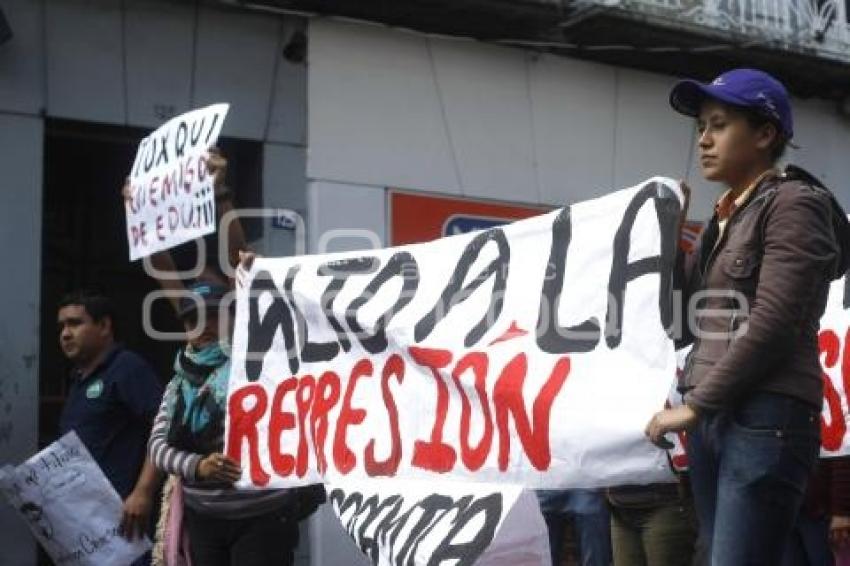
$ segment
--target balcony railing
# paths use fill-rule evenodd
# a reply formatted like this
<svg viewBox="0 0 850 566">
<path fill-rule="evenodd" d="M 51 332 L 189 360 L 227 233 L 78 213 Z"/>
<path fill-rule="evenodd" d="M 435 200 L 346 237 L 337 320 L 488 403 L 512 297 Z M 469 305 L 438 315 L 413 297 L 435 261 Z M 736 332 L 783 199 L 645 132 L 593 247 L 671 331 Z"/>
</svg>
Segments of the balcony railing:
<svg viewBox="0 0 850 566">
<path fill-rule="evenodd" d="M 657 20 L 668 25 L 694 27 L 709 32 L 715 36 L 719 33 L 734 37 L 739 42 L 745 44 L 763 44 L 768 47 L 812 54 L 850 63 L 850 22 L 848 18 L 847 0 L 581 0 L 582 4 L 602 6 L 633 13 Z"/>
</svg>

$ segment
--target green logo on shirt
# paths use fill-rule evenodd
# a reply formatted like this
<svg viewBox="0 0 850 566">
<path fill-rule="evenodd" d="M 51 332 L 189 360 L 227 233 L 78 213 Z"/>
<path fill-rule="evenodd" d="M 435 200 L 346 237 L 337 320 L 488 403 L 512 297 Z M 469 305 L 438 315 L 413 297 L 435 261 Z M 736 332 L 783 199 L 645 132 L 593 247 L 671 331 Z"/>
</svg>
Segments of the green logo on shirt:
<svg viewBox="0 0 850 566">
<path fill-rule="evenodd" d="M 90 399 L 94 399 L 99 397 L 103 390 L 103 382 L 101 379 L 97 379 L 88 386 L 86 390 L 86 397 Z"/>
</svg>

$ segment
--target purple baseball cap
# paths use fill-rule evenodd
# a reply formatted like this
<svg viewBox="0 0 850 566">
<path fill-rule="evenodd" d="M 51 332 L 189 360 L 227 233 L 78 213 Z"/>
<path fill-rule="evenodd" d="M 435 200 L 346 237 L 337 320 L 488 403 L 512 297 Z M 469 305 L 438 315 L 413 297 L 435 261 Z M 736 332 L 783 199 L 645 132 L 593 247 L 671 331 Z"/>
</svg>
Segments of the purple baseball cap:
<svg viewBox="0 0 850 566">
<path fill-rule="evenodd" d="M 792 112 L 787 91 L 779 81 L 770 75 L 760 70 L 743 68 L 732 70 L 722 74 L 710 83 L 702 83 L 692 80 L 684 80 L 677 83 L 670 92 L 670 104 L 678 113 L 697 118 L 702 104 L 708 97 L 731 105 L 754 110 L 777 125 L 787 140 L 793 138 L 793 123 Z"/>
</svg>

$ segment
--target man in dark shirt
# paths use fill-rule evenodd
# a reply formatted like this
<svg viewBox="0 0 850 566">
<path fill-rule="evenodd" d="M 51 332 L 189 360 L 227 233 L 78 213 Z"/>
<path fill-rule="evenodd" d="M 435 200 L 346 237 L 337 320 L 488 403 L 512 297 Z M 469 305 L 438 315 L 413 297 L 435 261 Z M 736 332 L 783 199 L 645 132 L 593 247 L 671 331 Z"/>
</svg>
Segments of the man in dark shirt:
<svg viewBox="0 0 850 566">
<path fill-rule="evenodd" d="M 162 397 L 163 387 L 150 365 L 139 356 L 115 343 L 113 329 L 113 312 L 110 300 L 93 292 L 80 291 L 67 296 L 61 301 L 58 313 L 59 340 L 63 353 L 74 365 L 71 387 L 60 420 L 60 434 L 74 430 L 124 501 L 121 531 L 130 540 L 147 532 L 154 498 L 159 482 L 159 474 L 146 457 L 146 446 L 152 423 Z"/>
</svg>

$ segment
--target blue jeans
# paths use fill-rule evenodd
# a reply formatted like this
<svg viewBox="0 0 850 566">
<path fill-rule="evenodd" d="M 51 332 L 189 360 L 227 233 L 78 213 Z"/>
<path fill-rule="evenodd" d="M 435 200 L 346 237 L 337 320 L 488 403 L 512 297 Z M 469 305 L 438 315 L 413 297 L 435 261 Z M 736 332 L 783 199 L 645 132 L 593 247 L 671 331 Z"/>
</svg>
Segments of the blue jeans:
<svg viewBox="0 0 850 566">
<path fill-rule="evenodd" d="M 537 494 L 548 531 L 552 565 L 557 566 L 561 565 L 565 530 L 568 522 L 572 521 L 578 546 L 579 562 L 580 566 L 610 566 L 612 559 L 610 524 L 610 516 L 604 494 L 600 491 L 584 489 L 572 489 L 568 490 L 538 490 Z"/>
<path fill-rule="evenodd" d="M 688 447 L 691 482 L 700 528 L 700 537 L 710 553 L 712 566 L 774 566 L 780 564 L 803 500 L 809 475 L 816 461 L 820 444 L 820 428 L 819 411 L 805 403 L 784 395 L 757 392 L 745 399 L 736 408 L 702 416 L 689 436 Z"/>
<path fill-rule="evenodd" d="M 782 566 L 832 566 L 835 561 L 829 538 L 830 517 L 826 516 L 814 518 L 801 513 L 791 535 Z"/>
</svg>

